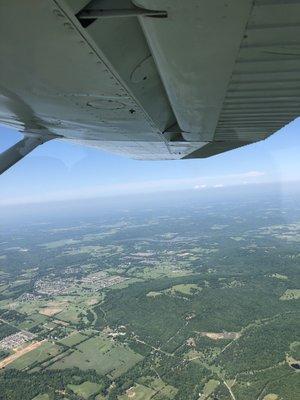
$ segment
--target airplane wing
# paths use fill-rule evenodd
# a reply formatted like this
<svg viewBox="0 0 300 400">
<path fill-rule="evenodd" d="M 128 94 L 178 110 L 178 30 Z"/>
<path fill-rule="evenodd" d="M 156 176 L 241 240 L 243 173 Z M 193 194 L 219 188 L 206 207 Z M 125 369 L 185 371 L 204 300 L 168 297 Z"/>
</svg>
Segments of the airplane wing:
<svg viewBox="0 0 300 400">
<path fill-rule="evenodd" d="M 40 144 L 52 139 L 69 140 L 135 158 L 152 160 L 198 158 L 207 157 L 266 138 L 300 115 L 300 0 L 42 0 L 2 0 L 0 4 L 0 123 L 23 132 L 25 139 L 0 155 L 0 174 Z"/>
</svg>

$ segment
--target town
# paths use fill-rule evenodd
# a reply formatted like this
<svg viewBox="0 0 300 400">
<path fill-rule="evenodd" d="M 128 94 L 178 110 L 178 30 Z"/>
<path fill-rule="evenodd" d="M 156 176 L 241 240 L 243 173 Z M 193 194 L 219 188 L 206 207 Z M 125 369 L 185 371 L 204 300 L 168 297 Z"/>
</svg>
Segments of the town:
<svg viewBox="0 0 300 400">
<path fill-rule="evenodd" d="M 31 340 L 35 337 L 35 335 L 29 332 L 25 331 L 21 331 L 6 337 L 0 341 L 0 349 L 7 350 L 12 350 L 20 347 L 21 346 L 25 343 Z"/>
</svg>

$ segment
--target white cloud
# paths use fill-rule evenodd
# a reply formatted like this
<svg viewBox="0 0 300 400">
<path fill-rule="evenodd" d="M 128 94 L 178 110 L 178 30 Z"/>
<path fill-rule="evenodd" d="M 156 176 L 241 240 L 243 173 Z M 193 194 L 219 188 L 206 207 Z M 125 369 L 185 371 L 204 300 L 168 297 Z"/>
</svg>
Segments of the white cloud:
<svg viewBox="0 0 300 400">
<path fill-rule="evenodd" d="M 194 186 L 194 189 L 199 190 L 200 189 L 204 189 L 208 187 L 206 186 L 208 185 L 204 184 L 201 185 L 198 184 Z"/>
</svg>

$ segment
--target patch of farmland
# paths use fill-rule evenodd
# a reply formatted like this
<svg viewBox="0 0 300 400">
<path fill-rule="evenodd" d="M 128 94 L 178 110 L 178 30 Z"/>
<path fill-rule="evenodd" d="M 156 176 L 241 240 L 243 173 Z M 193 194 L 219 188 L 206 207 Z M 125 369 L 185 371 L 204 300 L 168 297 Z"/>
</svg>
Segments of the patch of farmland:
<svg viewBox="0 0 300 400">
<path fill-rule="evenodd" d="M 95 369 L 100 374 L 104 375 L 109 374 L 114 379 L 124 373 L 138 362 L 141 361 L 143 357 L 124 345 L 119 343 L 116 343 L 103 336 L 96 336 L 76 346 L 76 350 L 71 354 L 70 354 L 53 364 L 50 368 L 53 369 L 63 369 L 77 367 L 82 370 Z"/>
<path fill-rule="evenodd" d="M 59 313 L 63 310 L 62 308 L 54 307 L 44 307 L 46 308 L 42 308 L 39 312 L 40 312 L 40 314 L 47 316 L 52 316 Z"/>
<path fill-rule="evenodd" d="M 69 384 L 68 387 L 70 389 L 78 396 L 86 400 L 98 393 L 102 388 L 102 386 L 96 383 L 95 383 L 87 381 L 79 385 L 73 385 Z"/>
<path fill-rule="evenodd" d="M 165 400 L 169 399 L 173 399 L 173 398 L 176 394 L 178 390 L 178 389 L 170 385 L 166 384 L 163 380 L 158 378 L 155 378 L 147 385 L 151 388 L 156 391 L 156 393 L 153 398 L 153 400 L 165 399 Z"/>
<path fill-rule="evenodd" d="M 137 384 L 127 390 L 125 394 L 121 395 L 118 400 L 128 400 L 132 399 L 137 400 L 148 400 L 152 399 L 155 392 L 154 390 L 150 388 L 143 385 Z"/>
<path fill-rule="evenodd" d="M 83 341 L 87 339 L 87 336 L 80 334 L 82 333 L 76 332 L 72 332 L 71 334 L 63 339 L 60 340 L 59 343 L 70 347 L 77 345 Z"/>
<path fill-rule="evenodd" d="M 79 313 L 80 315 L 83 311 L 83 309 L 76 305 L 73 305 L 69 304 L 65 309 L 56 315 L 56 318 L 63 321 L 72 323 L 76 323 L 80 322 L 80 320 Z"/>
<path fill-rule="evenodd" d="M 177 292 L 184 294 L 191 295 L 193 292 L 193 290 L 199 290 L 199 288 L 197 284 L 180 284 L 172 286 L 171 291 L 172 293 Z"/>
<path fill-rule="evenodd" d="M 36 363 L 40 363 L 46 360 L 51 357 L 56 356 L 62 349 L 58 346 L 49 342 L 45 341 L 40 346 L 25 354 L 8 365 L 9 368 L 15 368 L 21 370 L 26 368 Z"/>
</svg>

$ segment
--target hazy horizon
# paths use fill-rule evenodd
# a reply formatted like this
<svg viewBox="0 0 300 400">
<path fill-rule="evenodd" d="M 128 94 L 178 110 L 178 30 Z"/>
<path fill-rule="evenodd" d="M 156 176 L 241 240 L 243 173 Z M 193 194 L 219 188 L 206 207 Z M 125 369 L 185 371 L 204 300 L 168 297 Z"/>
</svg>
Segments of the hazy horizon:
<svg viewBox="0 0 300 400">
<path fill-rule="evenodd" d="M 107 153 L 95 148 L 90 148 L 65 141 L 55 141 L 44 144 L 23 160 L 1 176 L 1 183 L 0 206 L 11 205 L 75 200 L 128 195 L 135 195 L 143 193 L 157 193 L 178 190 L 205 190 L 213 188 L 237 186 L 242 185 L 294 182 L 299 180 L 300 161 L 299 157 L 300 143 L 299 137 L 300 119 L 298 118 L 266 140 L 205 159 L 161 161 L 139 161 L 112 154 Z M 20 134 L 10 129 L 0 127 L 0 151 L 4 150 L 20 139 Z"/>
<path fill-rule="evenodd" d="M 249 203 L 258 199 L 265 201 L 269 199 L 280 208 L 291 199 L 299 199 L 300 191 L 300 181 L 292 182 L 258 183 L 254 184 L 214 187 L 202 189 L 176 190 L 163 191 L 152 193 L 143 193 L 125 194 L 117 196 L 96 197 L 87 199 L 76 199 L 36 203 L 0 205 L 0 218 L 2 227 L 12 224 L 16 225 L 26 223 L 41 223 L 45 221 L 90 218 L 94 218 L 111 213 L 115 214 L 136 211 L 138 212 L 148 210 L 179 208 L 185 209 L 194 204 L 205 206 L 221 204 L 219 205 L 249 201 Z"/>
</svg>

